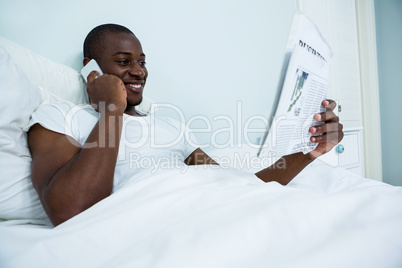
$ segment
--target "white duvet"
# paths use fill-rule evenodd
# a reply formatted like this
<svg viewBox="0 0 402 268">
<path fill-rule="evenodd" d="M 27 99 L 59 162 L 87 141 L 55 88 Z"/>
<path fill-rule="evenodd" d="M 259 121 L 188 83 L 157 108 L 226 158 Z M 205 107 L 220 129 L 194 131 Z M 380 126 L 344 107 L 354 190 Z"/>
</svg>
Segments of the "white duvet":
<svg viewBox="0 0 402 268">
<path fill-rule="evenodd" d="M 190 167 L 185 173 L 181 170 L 164 170 L 154 174 L 138 176 L 110 196 L 79 215 L 55 228 L 12 222 L 0 223 L 0 267 L 136 267 L 140 268 L 157 267 L 171 268 L 192 267 L 244 268 L 265 267 L 402 267 L 402 188 L 362 178 L 343 170 L 321 165 L 307 168 L 288 187 L 275 183 L 262 183 L 253 175 L 240 171 L 208 166 Z"/>
</svg>

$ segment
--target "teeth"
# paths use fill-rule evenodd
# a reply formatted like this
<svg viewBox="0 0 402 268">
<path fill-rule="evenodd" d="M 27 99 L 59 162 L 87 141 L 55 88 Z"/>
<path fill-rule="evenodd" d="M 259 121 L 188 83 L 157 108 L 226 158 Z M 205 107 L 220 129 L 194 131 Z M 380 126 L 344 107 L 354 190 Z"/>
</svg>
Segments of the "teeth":
<svg viewBox="0 0 402 268">
<path fill-rule="evenodd" d="M 128 84 L 128 86 L 135 88 L 140 88 L 141 86 L 141 84 Z"/>
</svg>

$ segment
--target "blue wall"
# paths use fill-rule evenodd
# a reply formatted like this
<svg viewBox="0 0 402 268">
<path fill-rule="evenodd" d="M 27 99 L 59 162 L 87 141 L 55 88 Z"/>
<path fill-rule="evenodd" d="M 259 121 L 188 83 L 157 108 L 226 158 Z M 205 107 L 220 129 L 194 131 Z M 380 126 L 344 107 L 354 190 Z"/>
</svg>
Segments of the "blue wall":
<svg viewBox="0 0 402 268">
<path fill-rule="evenodd" d="M 402 186 L 402 117 L 402 39 L 402 0 L 375 0 L 375 9 L 378 61 L 380 98 L 381 120 L 382 148 L 383 168 L 383 181 L 390 184 Z"/>
<path fill-rule="evenodd" d="M 66 1 L 32 0 L 0 0 L 0 35 L 32 50 L 36 53 L 60 63 L 68 65 L 78 70 L 82 67 L 82 43 L 87 33 L 94 27 L 103 23 L 116 23 L 124 25 L 132 30 L 141 41 L 146 55 L 149 74 L 144 94 L 156 102 L 174 104 L 176 108 L 163 109 L 164 113 L 180 120 L 179 115 L 184 115 L 189 126 L 194 131 L 199 143 L 213 148 L 229 141 L 235 144 L 243 142 L 246 136 L 237 128 L 231 137 L 226 129 L 231 126 L 244 125 L 246 121 L 259 115 L 270 118 L 275 95 L 277 91 L 286 42 L 296 5 L 296 0 L 267 1 L 255 0 L 246 1 L 232 0 L 174 0 L 166 1 L 114 0 L 112 9 L 110 0 L 72 0 Z M 253 120 L 249 128 L 260 128 L 261 132 L 249 134 L 251 142 L 255 144 L 264 133 L 266 127 L 262 120 Z M 220 120 L 227 117 L 231 120 Z"/>
</svg>

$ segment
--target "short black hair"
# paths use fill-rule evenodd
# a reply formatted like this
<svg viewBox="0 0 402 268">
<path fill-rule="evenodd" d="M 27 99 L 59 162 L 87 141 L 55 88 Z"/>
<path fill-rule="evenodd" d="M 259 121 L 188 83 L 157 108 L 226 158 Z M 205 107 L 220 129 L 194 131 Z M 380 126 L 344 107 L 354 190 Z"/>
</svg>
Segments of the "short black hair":
<svg viewBox="0 0 402 268">
<path fill-rule="evenodd" d="M 85 39 L 83 47 L 83 53 L 84 57 L 87 57 L 91 59 L 97 58 L 101 52 L 106 46 L 104 42 L 105 36 L 108 34 L 122 33 L 126 33 L 131 34 L 135 36 L 133 32 L 127 28 L 123 26 L 116 24 L 104 24 L 96 27 L 89 32 Z"/>
</svg>

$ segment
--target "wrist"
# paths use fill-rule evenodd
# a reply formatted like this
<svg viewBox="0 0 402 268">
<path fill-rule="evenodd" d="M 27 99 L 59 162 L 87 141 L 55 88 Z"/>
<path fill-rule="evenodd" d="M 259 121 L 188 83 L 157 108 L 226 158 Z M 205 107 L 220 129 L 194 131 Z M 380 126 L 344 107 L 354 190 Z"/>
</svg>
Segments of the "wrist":
<svg viewBox="0 0 402 268">
<path fill-rule="evenodd" d="M 308 161 L 312 162 L 320 156 L 321 154 L 317 152 L 314 150 L 304 155 L 308 158 Z"/>
<path fill-rule="evenodd" d="M 100 103 L 100 104 L 97 110 L 101 115 L 106 116 L 122 116 L 125 110 L 125 106 L 121 105 L 116 105 L 113 103 L 107 104 L 109 103 Z"/>
</svg>

